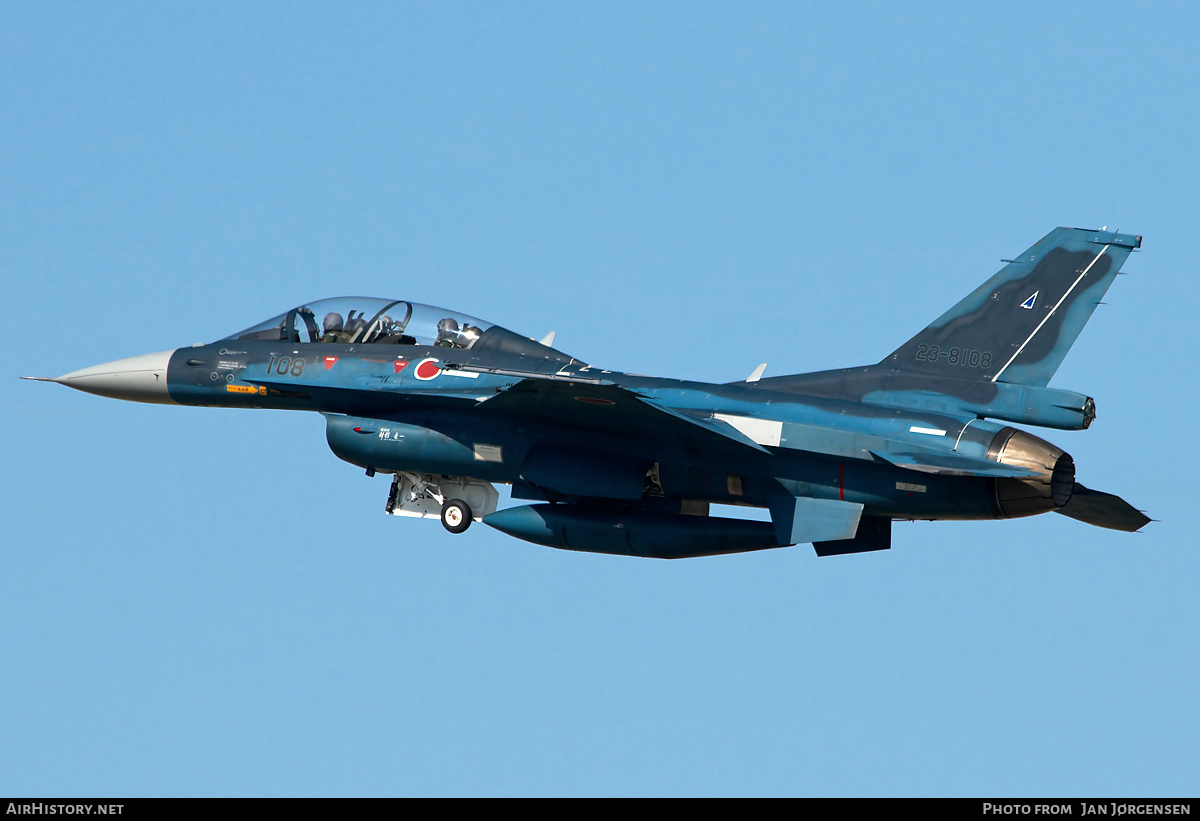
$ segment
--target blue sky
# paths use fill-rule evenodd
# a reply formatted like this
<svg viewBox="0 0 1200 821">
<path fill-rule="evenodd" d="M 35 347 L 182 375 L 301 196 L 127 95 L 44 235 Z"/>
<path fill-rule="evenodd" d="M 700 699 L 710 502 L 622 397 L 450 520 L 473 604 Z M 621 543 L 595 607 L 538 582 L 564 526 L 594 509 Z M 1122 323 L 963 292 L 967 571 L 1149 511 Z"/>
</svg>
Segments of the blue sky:
<svg viewBox="0 0 1200 821">
<path fill-rule="evenodd" d="M 1197 217 L 1200 11 L 1192 4 L 755 3 L 11 4 L 0 9 L 0 251 L 10 352 L 0 371 L 6 434 L 0 483 L 0 793 L 41 795 L 648 794 L 947 795 L 1193 795 L 1197 792 L 1200 558 L 1191 517 L 1197 473 L 1189 429 L 1196 404 Z M 1085 485 L 1121 494 L 1159 520 L 1138 536 L 1103 531 L 1054 515 L 1009 522 L 896 524 L 891 552 L 818 560 L 809 547 L 673 563 L 551 551 L 478 527 L 457 538 L 432 523 L 383 516 L 387 487 L 329 453 L 320 416 L 134 405 L 16 380 L 218 338 L 309 299 L 362 292 L 447 306 L 537 337 L 556 330 L 556 347 L 607 368 L 712 381 L 742 379 L 762 360 L 771 375 L 876 362 L 1057 224 L 1118 229 L 1146 236 L 1051 384 L 1095 396 L 1099 420 L 1085 433 L 1038 432 L 1072 452 Z"/>
</svg>

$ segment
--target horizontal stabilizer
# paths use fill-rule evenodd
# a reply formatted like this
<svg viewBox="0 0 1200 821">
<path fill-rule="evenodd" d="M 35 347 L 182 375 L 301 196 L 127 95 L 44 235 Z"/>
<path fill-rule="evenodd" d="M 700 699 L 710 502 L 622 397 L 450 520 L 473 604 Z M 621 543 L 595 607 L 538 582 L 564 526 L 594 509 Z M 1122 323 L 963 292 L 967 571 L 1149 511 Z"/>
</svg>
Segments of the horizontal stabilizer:
<svg viewBox="0 0 1200 821">
<path fill-rule="evenodd" d="M 1055 512 L 1091 525 L 1128 532 L 1135 532 L 1152 520 L 1118 496 L 1098 491 L 1091 490 L 1079 484 L 1075 484 L 1069 503 Z"/>
</svg>

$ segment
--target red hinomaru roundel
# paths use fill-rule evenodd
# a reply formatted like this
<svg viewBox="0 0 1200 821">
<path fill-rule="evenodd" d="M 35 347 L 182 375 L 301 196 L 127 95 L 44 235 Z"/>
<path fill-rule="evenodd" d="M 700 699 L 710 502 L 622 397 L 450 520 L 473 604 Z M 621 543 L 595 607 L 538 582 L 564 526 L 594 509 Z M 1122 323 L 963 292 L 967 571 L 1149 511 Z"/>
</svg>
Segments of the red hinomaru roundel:
<svg viewBox="0 0 1200 821">
<path fill-rule="evenodd" d="M 423 381 L 430 380 L 438 376 L 441 372 L 437 358 L 427 358 L 418 363 L 414 371 L 416 378 Z"/>
</svg>

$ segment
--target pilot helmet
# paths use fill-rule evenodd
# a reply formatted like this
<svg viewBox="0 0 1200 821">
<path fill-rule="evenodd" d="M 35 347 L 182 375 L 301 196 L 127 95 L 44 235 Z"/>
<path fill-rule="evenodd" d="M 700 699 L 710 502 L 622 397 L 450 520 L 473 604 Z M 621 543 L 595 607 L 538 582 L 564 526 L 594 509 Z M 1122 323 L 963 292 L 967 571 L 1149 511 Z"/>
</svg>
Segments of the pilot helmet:
<svg viewBox="0 0 1200 821">
<path fill-rule="evenodd" d="M 436 344 L 442 346 L 451 346 L 455 344 L 459 335 L 459 326 L 456 320 L 450 317 L 446 317 L 439 321 L 437 327 L 438 332 L 437 337 Z"/>
</svg>

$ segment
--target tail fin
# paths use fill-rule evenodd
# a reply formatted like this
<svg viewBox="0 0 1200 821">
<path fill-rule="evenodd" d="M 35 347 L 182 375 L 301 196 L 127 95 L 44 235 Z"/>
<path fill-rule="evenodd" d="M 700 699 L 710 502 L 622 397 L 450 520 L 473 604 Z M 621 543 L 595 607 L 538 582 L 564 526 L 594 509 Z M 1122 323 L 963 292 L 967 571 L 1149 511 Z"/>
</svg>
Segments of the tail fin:
<svg viewBox="0 0 1200 821">
<path fill-rule="evenodd" d="M 932 377 L 954 377 L 1046 387 L 1132 250 L 1140 247 L 1142 237 L 1111 232 L 1057 227 L 1005 267 L 879 364 Z"/>
</svg>

